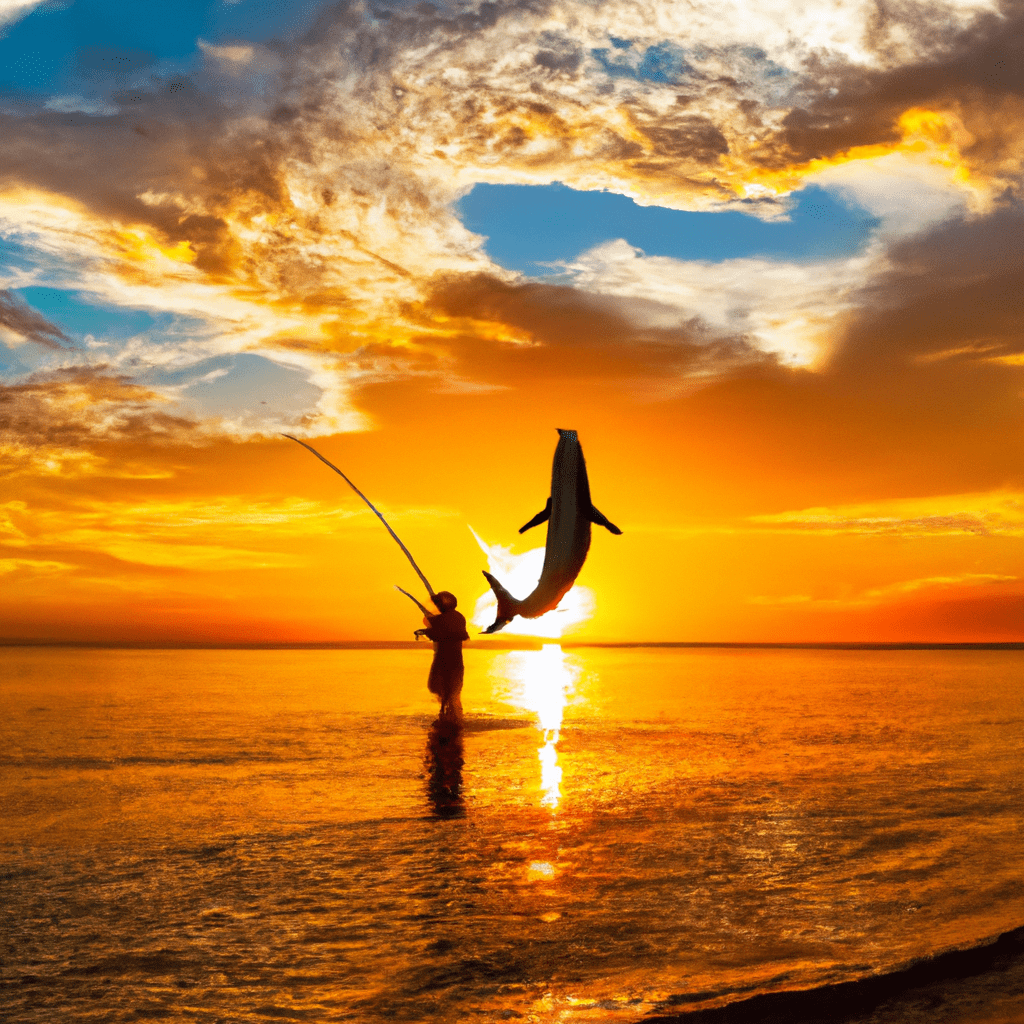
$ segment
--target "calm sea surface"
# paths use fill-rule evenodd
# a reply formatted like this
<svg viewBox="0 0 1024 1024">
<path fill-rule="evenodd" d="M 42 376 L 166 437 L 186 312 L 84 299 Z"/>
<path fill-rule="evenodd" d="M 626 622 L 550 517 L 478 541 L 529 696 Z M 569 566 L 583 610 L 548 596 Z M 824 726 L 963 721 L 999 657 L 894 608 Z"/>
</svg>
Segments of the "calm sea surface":
<svg viewBox="0 0 1024 1024">
<path fill-rule="evenodd" d="M 7 1021 L 171 1020 L 176 1021 L 624 1021 L 888 971 L 918 957 L 974 944 L 1024 923 L 1024 653 L 996 651 L 808 651 L 633 649 L 467 650 L 464 727 L 435 722 L 438 707 L 425 686 L 431 650 L 219 651 L 0 649 L 0 1016 Z"/>
</svg>

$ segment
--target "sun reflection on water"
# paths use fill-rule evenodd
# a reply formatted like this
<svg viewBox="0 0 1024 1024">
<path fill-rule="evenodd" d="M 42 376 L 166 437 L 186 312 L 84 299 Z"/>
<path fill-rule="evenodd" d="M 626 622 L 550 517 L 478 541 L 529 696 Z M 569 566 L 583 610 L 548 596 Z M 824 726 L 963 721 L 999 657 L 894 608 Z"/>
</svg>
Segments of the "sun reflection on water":
<svg viewBox="0 0 1024 1024">
<path fill-rule="evenodd" d="M 513 651 L 503 655 L 501 668 L 503 676 L 512 686 L 510 697 L 515 704 L 536 714 L 538 727 L 543 736 L 543 743 L 539 748 L 541 803 L 553 809 L 557 808 L 561 799 L 562 770 L 559 764 L 557 747 L 565 709 L 580 671 L 574 659 L 557 644 L 546 644 L 538 651 Z"/>
</svg>

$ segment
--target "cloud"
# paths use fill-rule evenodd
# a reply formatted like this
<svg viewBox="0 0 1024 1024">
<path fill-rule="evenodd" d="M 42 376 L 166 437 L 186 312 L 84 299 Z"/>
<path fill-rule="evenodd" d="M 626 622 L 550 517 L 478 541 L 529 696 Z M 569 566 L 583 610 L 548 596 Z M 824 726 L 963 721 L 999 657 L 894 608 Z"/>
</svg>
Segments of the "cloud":
<svg viewBox="0 0 1024 1024">
<path fill-rule="evenodd" d="M 45 0 L 0 0 L 0 34 L 8 26 L 24 17 L 41 4 Z"/>
<path fill-rule="evenodd" d="M 589 381 L 618 382 L 629 389 L 666 387 L 673 394 L 694 381 L 727 374 L 738 367 L 760 364 L 771 358 L 726 330 L 716 332 L 697 322 L 693 313 L 668 304 L 671 297 L 648 294 L 617 296 L 561 285 L 524 281 L 512 282 L 490 275 L 452 275 L 436 277 L 423 314 L 428 325 L 440 317 L 445 330 L 418 337 L 430 360 L 447 360 L 452 369 L 470 378 L 514 386 L 526 386 L 529 382 L 574 380 L 579 387 Z"/>
<path fill-rule="evenodd" d="M 996 4 L 951 32 L 941 19 L 932 22 L 919 8 L 918 29 L 931 25 L 934 33 L 916 55 L 872 65 L 834 65 L 827 70 L 830 88 L 809 92 L 804 102 L 793 107 L 784 118 L 782 140 L 787 151 L 814 157 L 895 138 L 902 112 L 919 107 L 948 111 L 960 125 L 961 147 L 972 169 L 982 174 L 1019 176 L 1021 96 L 1024 83 L 1020 73 L 1021 30 L 1024 9 L 1018 2 Z"/>
<path fill-rule="evenodd" d="M 25 254 L 21 273 L 113 308 L 143 309 L 188 325 L 140 333 L 85 367 L 140 389 L 118 407 L 95 388 L 81 393 L 98 408 L 75 412 L 37 380 L 5 394 L 9 432 L 36 425 L 26 405 L 53 416 L 57 433 L 73 421 L 90 437 L 123 435 L 132 416 L 199 439 L 218 432 L 243 437 L 279 430 L 284 420 L 265 414 L 209 416 L 200 430 L 155 377 L 225 356 L 256 353 L 305 377 L 319 395 L 286 425 L 307 435 L 367 428 L 358 397 L 369 383 L 406 379 L 461 393 L 519 386 L 532 374 L 558 377 L 585 349 L 587 372 L 667 397 L 694 382 L 774 363 L 822 367 L 845 347 L 862 351 L 859 308 L 897 279 L 886 248 L 941 222 L 996 216 L 1021 176 L 1020 90 L 1012 41 L 1021 11 L 984 2 L 900 5 L 882 12 L 874 3 L 708 2 L 685 8 L 656 0 L 616 0 L 596 8 L 575 2 L 381 7 L 344 3 L 327 8 L 305 37 L 272 45 L 200 43 L 201 63 L 192 77 L 152 75 L 81 102 L 72 94 L 0 114 L 1 233 Z M 536 288 L 489 262 L 480 239 L 460 224 L 453 203 L 479 181 L 608 188 L 646 203 L 684 209 L 738 208 L 764 217 L 784 217 L 790 191 L 817 181 L 878 213 L 884 223 L 876 247 L 856 258 L 808 265 L 753 259 L 714 266 L 647 257 L 619 242 L 594 250 L 568 266 L 561 287 Z M 94 74 L 147 64 L 148 54 L 97 51 L 84 55 Z M 36 340 L 64 341 L 37 324 Z M 1017 351 L 1005 341 L 992 357 L 1009 358 Z"/>
<path fill-rule="evenodd" d="M 118 107 L 110 101 L 85 97 L 80 95 L 72 94 L 51 97 L 44 103 L 45 109 L 65 113 L 78 112 L 91 115 L 108 116 L 118 113 Z"/>
<path fill-rule="evenodd" d="M 35 571 L 55 571 L 43 555 L 59 550 L 62 570 L 95 572 L 97 556 L 118 560 L 120 567 L 153 568 L 181 573 L 188 571 L 217 572 L 274 567 L 307 567 L 312 557 L 305 542 L 311 538 L 333 536 L 342 528 L 377 531 L 379 524 L 368 510 L 293 498 L 275 500 L 220 494 L 203 500 L 179 499 L 140 501 L 66 501 L 52 508 L 16 500 L 0 507 L 0 567 L 8 554 L 13 567 Z M 442 509 L 388 509 L 389 520 L 397 522 L 446 514 Z M 303 542 L 301 554 L 295 552 L 295 541 Z"/>
<path fill-rule="evenodd" d="M 755 527 L 826 534 L 861 534 L 912 537 L 967 535 L 986 536 L 1024 536 L 1024 492 L 995 492 L 987 494 L 958 495 L 896 500 L 851 506 L 824 507 L 753 516 L 749 520 Z"/>
<path fill-rule="evenodd" d="M 354 7 L 340 6 L 290 52 L 291 86 L 304 101 L 290 106 L 296 128 L 333 120 L 354 107 L 369 118 L 361 143 L 373 150 L 380 139 L 432 190 L 465 188 L 477 181 L 540 183 L 559 180 L 578 188 L 608 188 L 646 202 L 695 210 L 746 197 L 771 207 L 776 195 L 799 185 L 800 161 L 809 162 L 784 119 L 812 106 L 833 90 L 856 89 L 863 104 L 871 82 L 897 69 L 944 57 L 949 48 L 943 40 L 962 37 L 991 11 L 990 4 L 907 6 L 883 19 L 874 5 L 706 3 L 683 10 L 671 4 L 619 2 L 593 9 L 581 4 L 463 8 L 451 13 L 394 10 L 360 19 Z M 897 121 L 905 108 L 892 108 L 863 142 L 898 144 Z M 759 169 L 781 171 L 792 165 L 791 180 L 752 193 L 748 187 Z M 812 155 L 819 157 L 851 148 L 848 143 Z M 348 116 L 349 130 L 360 118 Z"/>
<path fill-rule="evenodd" d="M 885 263 L 877 249 L 849 259 L 798 263 L 756 258 L 736 259 L 715 263 L 648 256 L 620 239 L 592 249 L 565 266 L 575 286 L 597 294 L 647 300 L 651 326 L 675 320 L 678 325 L 699 321 L 712 335 L 741 338 L 753 348 L 792 365 L 814 365 L 829 353 L 842 319 L 855 305 L 856 293 Z M 644 315 L 635 308 L 633 317 L 639 321 Z"/>
<path fill-rule="evenodd" d="M 123 377 L 103 372 L 103 367 L 72 367 L 32 375 L 20 384 L 0 385 L 0 446 L 5 454 L 3 475 L 12 475 L 28 471 L 80 475 L 102 471 L 104 460 L 90 451 L 91 441 L 124 439 L 159 444 L 184 441 L 202 442 L 202 433 L 196 422 L 159 411 L 160 395 Z"/>
<path fill-rule="evenodd" d="M 928 577 L 897 581 L 880 587 L 869 588 L 837 597 L 820 597 L 803 594 L 775 596 L 755 596 L 746 599 L 749 604 L 770 606 L 778 605 L 812 606 L 816 608 L 842 607 L 853 608 L 892 603 L 920 594 L 925 600 L 934 601 L 952 596 L 962 596 L 963 591 L 1004 587 L 1008 584 L 1019 582 L 1019 578 L 1011 575 L 986 573 L 962 573 L 956 575 Z M 1018 600 L 1020 595 L 1013 593 L 1010 598 Z"/>
<path fill-rule="evenodd" d="M 60 328 L 53 324 L 26 303 L 15 293 L 9 290 L 0 290 L 0 339 L 12 346 L 27 341 L 33 342 L 46 348 L 61 349 L 71 342 Z"/>
<path fill-rule="evenodd" d="M 904 239 L 888 248 L 886 269 L 860 291 L 858 316 L 850 324 L 838 356 L 836 371 L 850 372 L 857 365 L 916 361 L 923 368 L 918 377 L 942 379 L 961 374 L 960 391 L 969 387 L 972 372 L 990 384 L 1000 378 L 1012 387 L 1017 375 L 1001 376 L 986 372 L 985 366 L 1017 355 L 1024 351 L 1024 315 L 1014 295 L 1024 281 L 1024 270 L 1014 252 L 1015 241 L 1024 225 L 1024 209 L 1016 202 L 972 222 L 943 224 L 924 234 Z"/>
</svg>

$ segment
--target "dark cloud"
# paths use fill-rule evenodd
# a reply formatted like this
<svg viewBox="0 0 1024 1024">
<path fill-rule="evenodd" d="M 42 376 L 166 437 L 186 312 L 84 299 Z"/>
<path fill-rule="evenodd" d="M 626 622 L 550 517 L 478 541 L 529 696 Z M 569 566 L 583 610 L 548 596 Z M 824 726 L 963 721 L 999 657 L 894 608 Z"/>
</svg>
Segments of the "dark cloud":
<svg viewBox="0 0 1024 1024">
<path fill-rule="evenodd" d="M 705 451 L 712 463 L 732 465 L 740 479 L 748 474 L 753 488 L 769 486 L 773 475 L 789 481 L 785 508 L 805 507 L 839 501 L 864 501 L 869 497 L 964 493 L 1024 485 L 1024 266 L 1018 255 L 1024 216 L 1019 209 L 1005 209 L 986 219 L 943 225 L 926 236 L 902 242 L 891 250 L 892 269 L 863 291 L 834 357 L 819 371 L 795 370 L 769 364 L 742 366 L 691 395 L 669 401 L 654 415 L 707 440 Z"/>
<path fill-rule="evenodd" d="M 1017 204 L 1002 207 L 986 218 L 946 223 L 921 236 L 900 241 L 889 247 L 890 270 L 876 278 L 860 295 L 861 314 L 848 331 L 835 362 L 835 372 L 872 362 L 906 363 L 913 359 L 948 356 L 964 373 L 964 364 L 1024 354 L 1024 306 L 1019 299 L 1024 290 L 1024 263 L 1020 256 L 1020 239 L 1024 233 L 1024 209 Z"/>
<path fill-rule="evenodd" d="M 70 345 L 71 341 L 63 331 L 30 306 L 15 292 L 8 290 L 0 290 L 0 325 L 28 340 L 50 349 L 62 349 Z"/>
<path fill-rule="evenodd" d="M 534 57 L 535 64 L 550 71 L 572 74 L 578 70 L 583 60 L 583 55 L 579 46 L 573 41 L 552 33 L 547 33 L 538 41 L 543 45 L 536 53 Z"/>
<path fill-rule="evenodd" d="M 268 139 L 239 128 L 218 101 L 192 88 L 172 91 L 162 87 L 154 91 L 119 95 L 121 111 L 107 116 L 45 110 L 19 116 L 0 113 L 0 131 L 5 141 L 0 150 L 0 184 L 36 186 L 76 199 L 102 218 L 150 226 L 170 241 L 193 241 L 200 268 L 216 274 L 232 265 L 232 245 L 220 213 L 246 203 L 255 210 L 279 206 L 283 195 L 278 168 L 281 155 Z M 142 194 L 182 196 L 200 211 L 184 210 L 170 198 L 146 202 Z"/>
<path fill-rule="evenodd" d="M 1024 97 L 1024 4 L 1015 2 L 1001 4 L 999 12 L 981 15 L 968 28 L 953 32 L 934 25 L 930 45 L 923 45 L 920 59 L 879 70 L 858 68 L 833 62 L 812 63 L 809 69 L 818 86 L 810 92 L 809 101 L 791 109 L 784 119 L 778 148 L 766 160 L 782 162 L 826 157 L 858 145 L 897 141 L 898 135 L 896 124 L 901 113 L 912 107 L 955 107 L 964 114 L 969 126 L 984 115 L 1000 97 Z M 974 154 L 981 157 L 1006 127 L 1019 135 L 1020 115 L 1018 111 L 1015 125 L 986 124 L 978 133 Z M 919 26 L 930 25 L 933 9 L 926 8 L 919 12 Z"/>
<path fill-rule="evenodd" d="M 724 134 L 708 117 L 696 115 L 675 117 L 669 116 L 648 123 L 640 122 L 648 138 L 653 141 L 657 155 L 667 157 L 685 157 L 703 163 L 711 163 L 729 151 L 729 144 Z"/>
<path fill-rule="evenodd" d="M 457 371 L 474 380 L 517 386 L 531 380 L 574 379 L 619 379 L 632 389 L 643 379 L 662 384 L 680 383 L 695 374 L 726 373 L 738 366 L 771 361 L 739 339 L 713 336 L 696 320 L 673 328 L 637 326 L 647 320 L 657 304 L 589 294 L 569 287 L 533 282 L 510 283 L 485 274 L 440 276 L 435 281 L 426 308 L 431 319 L 439 315 L 464 326 L 464 331 L 436 344 L 454 359 Z M 508 327 L 508 340 L 496 339 L 488 324 Z"/>
<path fill-rule="evenodd" d="M 161 401 L 160 395 L 124 376 L 115 375 L 101 367 L 71 367 L 36 374 L 21 383 L 0 386 L 0 440 L 66 448 L 87 448 L 97 439 L 129 439 L 156 443 L 179 442 L 185 439 L 199 439 L 196 422 L 167 414 L 153 406 Z"/>
</svg>

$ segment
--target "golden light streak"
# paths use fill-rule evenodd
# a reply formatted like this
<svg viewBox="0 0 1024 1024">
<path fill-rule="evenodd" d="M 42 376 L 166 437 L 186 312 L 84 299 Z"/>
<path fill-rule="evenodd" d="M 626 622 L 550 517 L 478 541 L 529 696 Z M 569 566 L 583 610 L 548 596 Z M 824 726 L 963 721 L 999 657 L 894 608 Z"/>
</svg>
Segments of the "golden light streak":
<svg viewBox="0 0 1024 1024">
<path fill-rule="evenodd" d="M 168 479 L 176 475 L 171 469 L 140 464 L 136 462 L 113 461 L 85 449 L 75 449 L 59 446 L 44 445 L 32 446 L 18 443 L 0 444 L 0 462 L 4 479 L 16 476 L 57 477 L 68 480 L 89 476 L 125 479 Z"/>
<path fill-rule="evenodd" d="M 372 526 L 372 516 L 365 509 L 350 509 L 307 500 L 262 501 L 233 496 L 200 501 L 183 500 L 141 503 L 103 502 L 67 509 L 38 509 L 18 500 L 0 506 L 0 539 L 6 547 L 60 549 L 81 554 L 101 552 L 127 563 L 143 566 L 178 568 L 217 573 L 256 568 L 307 568 L 316 558 L 311 550 L 291 551 L 295 543 L 335 535 L 342 526 L 360 529 Z M 408 512 L 389 513 L 390 517 L 400 522 Z"/>
<path fill-rule="evenodd" d="M 556 870 L 554 866 L 548 862 L 534 861 L 528 865 L 527 872 L 527 878 L 531 881 L 543 879 L 548 880 L 554 878 L 556 874 Z"/>
<path fill-rule="evenodd" d="M 74 567 L 67 563 L 57 561 L 15 558 L 0 558 L 0 576 L 18 571 L 28 571 L 34 574 L 50 574 L 71 571 Z"/>
<path fill-rule="evenodd" d="M 757 595 L 746 598 L 747 604 L 767 606 L 812 605 L 820 607 L 855 608 L 890 603 L 908 595 L 915 595 L 921 592 L 946 591 L 958 591 L 964 588 L 979 588 L 1018 582 L 1018 576 L 992 573 L 962 573 L 957 575 L 936 576 L 898 581 L 884 586 L 871 588 L 851 594 L 837 597 L 813 596 L 809 594 L 771 595 Z"/>
<path fill-rule="evenodd" d="M 993 185 L 976 177 L 961 152 L 974 141 L 956 112 L 911 108 L 899 116 L 895 126 L 901 136 L 898 142 L 856 146 L 829 157 L 817 158 L 783 168 L 759 168 L 743 156 L 724 155 L 721 160 L 727 186 L 743 199 L 768 194 L 781 196 L 800 189 L 814 176 L 851 163 L 878 163 L 882 160 L 900 154 L 925 164 L 947 169 L 950 181 L 969 194 L 975 206 L 981 208 L 988 205 Z"/>
<path fill-rule="evenodd" d="M 197 257 L 189 241 L 183 240 L 172 246 L 161 245 L 150 233 L 141 228 L 115 230 L 114 234 L 118 241 L 123 255 L 129 259 L 137 261 L 153 260 L 162 257 L 178 263 L 192 264 Z"/>
<path fill-rule="evenodd" d="M 510 697 L 512 702 L 536 715 L 543 741 L 539 749 L 541 804 L 555 811 L 561 800 L 562 770 L 558 762 L 557 744 L 559 740 L 565 707 L 578 679 L 580 670 L 574 659 L 557 644 L 545 644 L 540 651 L 511 651 L 496 660 L 495 667 L 512 686 Z"/>
<path fill-rule="evenodd" d="M 1018 536 L 1024 535 L 1024 493 L 1007 490 L 977 494 L 943 495 L 829 507 L 818 507 L 749 517 L 747 521 L 755 525 L 797 530 L 807 530 L 829 534 L 852 533 L 909 535 L 960 535 L 964 534 Z"/>
</svg>

